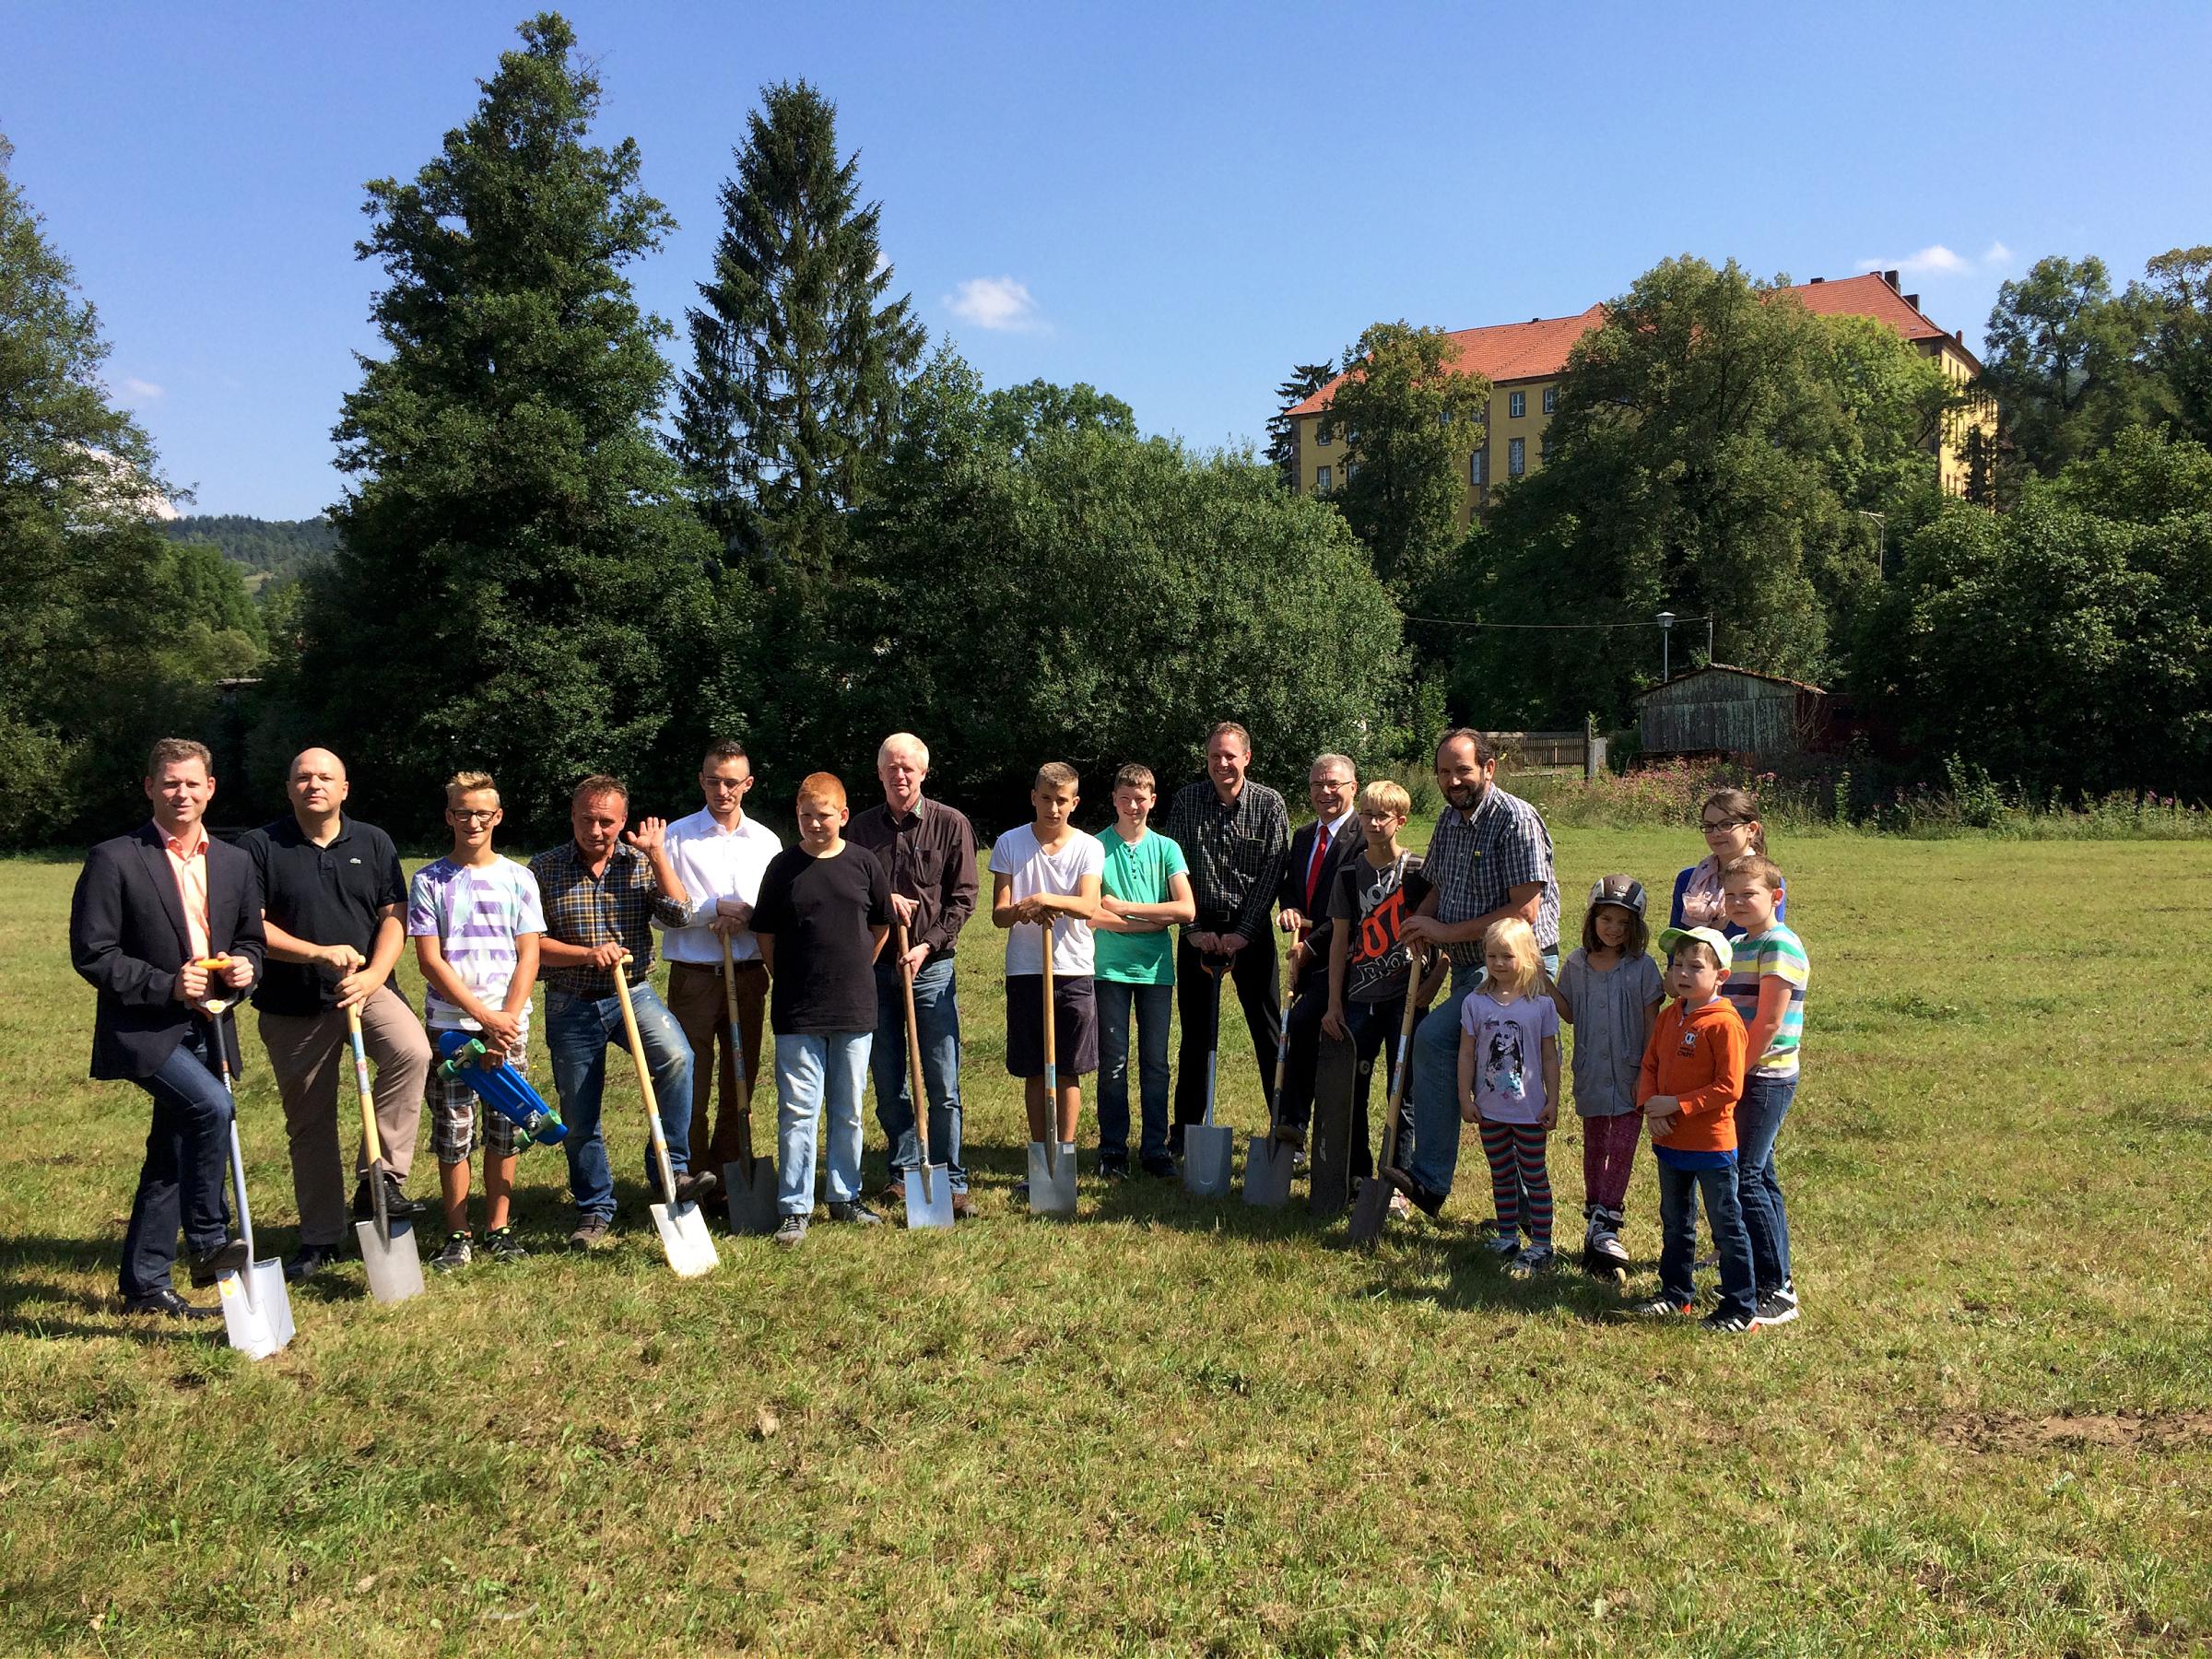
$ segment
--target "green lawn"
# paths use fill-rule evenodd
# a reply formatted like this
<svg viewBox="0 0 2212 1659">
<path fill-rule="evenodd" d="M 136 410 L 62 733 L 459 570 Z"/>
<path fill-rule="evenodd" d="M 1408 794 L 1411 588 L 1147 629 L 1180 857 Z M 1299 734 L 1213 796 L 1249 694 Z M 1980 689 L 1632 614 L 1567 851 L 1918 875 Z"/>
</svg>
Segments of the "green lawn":
<svg viewBox="0 0 2212 1659">
<path fill-rule="evenodd" d="M 526 1153 L 519 1226 L 545 1253 L 514 1270 L 482 1265 L 390 1310 L 364 1300 L 357 1264 L 333 1287 L 295 1292 L 296 1343 L 264 1364 L 114 1311 L 114 1260 L 146 1125 L 140 1093 L 84 1079 L 93 997 L 65 962 L 68 865 L 0 862 L 0 1653 L 2183 1653 L 2212 1645 L 2212 1332 L 2206 1285 L 2212 1174 L 2203 850 L 2194 844 L 1921 843 L 1836 835 L 1778 845 L 1814 965 L 1804 1085 L 1783 1143 L 1806 1318 L 1737 1340 L 1608 1321 L 1613 1299 L 1572 1272 L 1521 1287 L 1469 1255 L 1488 1185 L 1472 1146 L 1442 1226 L 1397 1223 L 1372 1257 L 1302 1217 L 1086 1181 L 1078 1223 L 1030 1221 L 1006 1200 L 1021 1158 L 1018 1092 L 1004 1074 L 996 939 L 981 924 L 963 952 L 970 1149 L 980 1214 L 951 1235 L 818 1227 L 796 1253 L 727 1239 L 717 1275 L 679 1282 L 665 1268 L 635 1182 L 642 1130 L 625 1067 L 607 1106 L 629 1232 L 606 1254 L 568 1258 L 559 1153 Z M 1658 889 L 1696 846 L 1685 834 L 1566 830 L 1559 836 L 1571 930 L 1594 877 L 1626 868 Z M 293 1243 L 279 1112 L 247 1021 L 242 1115 L 257 1208 L 276 1245 Z M 1247 1128 L 1264 1116 L 1254 1066 L 1240 1042 L 1223 1059 L 1227 1117 Z M 1580 1206 L 1579 1134 L 1571 1122 L 1553 1143 L 1563 1233 Z M 1641 1261 L 1655 1248 L 1649 1163 L 1641 1165 L 1625 1239 Z M 427 1134 L 413 1187 L 433 1190 Z"/>
</svg>

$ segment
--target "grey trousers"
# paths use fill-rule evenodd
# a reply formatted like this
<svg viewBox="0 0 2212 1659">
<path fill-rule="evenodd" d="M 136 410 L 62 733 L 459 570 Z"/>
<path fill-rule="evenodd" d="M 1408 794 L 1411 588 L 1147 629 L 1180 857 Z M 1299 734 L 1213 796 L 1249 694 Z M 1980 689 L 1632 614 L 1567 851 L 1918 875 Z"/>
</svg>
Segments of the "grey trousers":
<svg viewBox="0 0 2212 1659">
<path fill-rule="evenodd" d="M 260 1014 L 259 1030 L 282 1098 L 302 1244 L 332 1247 L 347 1237 L 348 1195 L 342 1163 L 338 1098 L 344 1085 L 346 1124 L 359 1125 L 347 1016 L 335 1010 L 309 1018 Z M 361 1009 L 364 1041 L 374 1080 L 372 1092 L 382 1151 L 387 1167 L 404 1182 L 411 1165 L 433 1053 L 420 1019 L 388 984 L 371 996 Z M 357 1177 L 367 1169 L 366 1144 L 355 1129 Z"/>
</svg>

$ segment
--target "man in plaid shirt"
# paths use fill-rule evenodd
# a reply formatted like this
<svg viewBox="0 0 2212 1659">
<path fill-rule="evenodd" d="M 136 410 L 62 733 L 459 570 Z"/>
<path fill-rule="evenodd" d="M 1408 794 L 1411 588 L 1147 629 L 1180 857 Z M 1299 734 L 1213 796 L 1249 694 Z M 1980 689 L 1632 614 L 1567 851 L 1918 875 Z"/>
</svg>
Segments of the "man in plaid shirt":
<svg viewBox="0 0 2212 1659">
<path fill-rule="evenodd" d="M 1268 916 L 1289 849 L 1288 819 L 1281 794 L 1245 777 L 1252 758 L 1249 734 L 1238 724 L 1223 722 L 1209 732 L 1206 748 L 1207 778 L 1186 785 L 1173 797 L 1164 831 L 1184 853 L 1197 910 L 1196 920 L 1181 930 L 1176 964 L 1177 994 L 1182 1033 L 1170 1147 L 1180 1155 L 1184 1125 L 1205 1118 L 1206 1053 L 1218 1043 L 1216 984 L 1205 965 L 1227 966 L 1242 1006 L 1263 1078 L 1270 1077 L 1280 1006 L 1275 934 Z"/>
<path fill-rule="evenodd" d="M 528 866 L 538 883 L 546 924 L 541 948 L 541 978 L 547 982 L 546 1037 L 569 1134 L 565 1140 L 571 1194 L 581 1217 L 568 1241 L 573 1249 L 588 1250 L 604 1239 L 616 1211 L 615 1192 L 600 1121 L 607 1047 L 628 1045 L 612 970 L 627 952 L 631 1003 L 653 1080 L 679 1204 L 709 1197 L 721 1182 L 713 1171 L 687 1172 L 693 1092 L 693 1053 L 680 1027 L 649 982 L 653 959 L 652 920 L 680 928 L 688 917 L 688 895 L 665 850 L 664 820 L 647 817 L 626 837 L 628 790 L 619 779 L 598 774 L 582 781 L 571 797 L 572 841 L 541 854 Z M 648 1147 L 645 1184 L 658 1194 L 658 1176 Z"/>
<path fill-rule="evenodd" d="M 1482 937 L 1492 924 L 1512 916 L 1525 920 L 1534 930 L 1547 975 L 1559 966 L 1559 902 L 1549 832 L 1534 806 L 1493 785 L 1497 758 L 1484 734 L 1460 727 L 1444 735 L 1435 753 L 1436 778 L 1448 804 L 1430 843 L 1423 869 L 1433 888 L 1402 934 L 1433 951 L 1440 947 L 1452 963 L 1450 994 L 1419 1021 L 1413 1041 L 1414 1147 L 1398 1146 L 1398 1166 L 1386 1176 L 1428 1215 L 1437 1215 L 1451 1189 L 1461 1139 L 1456 1069 L 1462 1002 L 1484 979 Z M 1422 996 L 1433 995 L 1438 969 L 1432 968 Z"/>
</svg>

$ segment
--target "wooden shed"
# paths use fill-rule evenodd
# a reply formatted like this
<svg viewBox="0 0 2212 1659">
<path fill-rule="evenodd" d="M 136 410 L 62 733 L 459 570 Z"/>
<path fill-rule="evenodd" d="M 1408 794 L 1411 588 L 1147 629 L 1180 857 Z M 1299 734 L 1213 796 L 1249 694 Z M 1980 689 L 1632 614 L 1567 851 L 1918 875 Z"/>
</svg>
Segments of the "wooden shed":
<svg viewBox="0 0 2212 1659">
<path fill-rule="evenodd" d="M 1677 677 L 1638 695 L 1641 745 L 1647 756 L 1742 755 L 1761 758 L 1785 756 L 1820 748 L 1828 719 L 1827 694 L 1817 685 L 1715 664 Z"/>
</svg>

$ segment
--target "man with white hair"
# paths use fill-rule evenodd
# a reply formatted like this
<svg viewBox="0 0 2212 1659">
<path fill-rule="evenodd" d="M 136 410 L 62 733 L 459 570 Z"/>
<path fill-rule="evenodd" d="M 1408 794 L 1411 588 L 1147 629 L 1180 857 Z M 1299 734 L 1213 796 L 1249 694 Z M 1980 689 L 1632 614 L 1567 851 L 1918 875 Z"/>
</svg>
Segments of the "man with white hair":
<svg viewBox="0 0 2212 1659">
<path fill-rule="evenodd" d="M 899 958 L 895 935 L 876 964 L 877 1023 L 870 1059 L 878 1116 L 889 1147 L 889 1179 L 881 1199 L 887 1205 L 903 1203 L 903 1171 L 919 1167 L 920 1150 L 908 1071 L 902 972 L 911 965 L 932 1157 L 945 1161 L 955 1215 L 966 1216 L 969 1206 L 967 1173 L 960 1161 L 959 1030 L 955 991 L 954 950 L 959 932 L 974 911 L 979 890 L 976 834 L 965 814 L 922 794 L 930 768 L 929 749 L 917 735 L 900 731 L 882 740 L 876 761 L 885 802 L 852 818 L 845 840 L 876 854 L 889 872 L 894 919 L 907 929 L 908 955 Z"/>
</svg>

